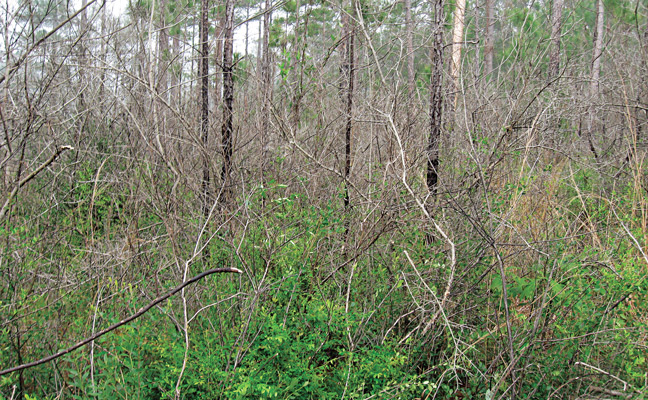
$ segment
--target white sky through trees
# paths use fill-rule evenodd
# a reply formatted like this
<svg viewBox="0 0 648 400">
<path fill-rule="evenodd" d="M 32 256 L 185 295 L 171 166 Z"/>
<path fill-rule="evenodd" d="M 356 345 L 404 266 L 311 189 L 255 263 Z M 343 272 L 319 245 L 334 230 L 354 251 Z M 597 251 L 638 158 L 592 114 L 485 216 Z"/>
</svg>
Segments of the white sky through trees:
<svg viewBox="0 0 648 400">
<path fill-rule="evenodd" d="M 109 13 L 123 21 L 130 0 L 106 0 L 106 6 Z M 259 31 L 259 27 L 260 19 L 249 21 L 248 34 L 248 54 L 256 54 L 256 49 Z M 244 54 L 245 50 L 246 33 L 245 24 L 235 27 L 234 36 L 234 52 Z M 9 15 L 14 13 L 21 3 L 21 0 L 5 0 L 0 8 L 4 9 L 9 8 Z M 69 9 L 74 10 L 78 10 L 81 6 L 81 0 L 71 0 Z M 254 10 L 251 10 L 251 15 L 254 15 Z M 210 42 L 213 42 L 213 37 L 210 37 Z M 101 4 L 98 0 L 97 4 Z"/>
</svg>

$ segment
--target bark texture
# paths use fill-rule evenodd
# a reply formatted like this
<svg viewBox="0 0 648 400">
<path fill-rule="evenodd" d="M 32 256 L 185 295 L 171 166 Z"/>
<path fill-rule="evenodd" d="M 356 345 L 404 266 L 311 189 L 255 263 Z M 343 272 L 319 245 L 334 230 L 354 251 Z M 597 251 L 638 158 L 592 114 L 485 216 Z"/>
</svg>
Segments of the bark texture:
<svg viewBox="0 0 648 400">
<path fill-rule="evenodd" d="M 222 65 L 223 77 L 223 110 L 222 133 L 222 148 L 223 160 L 221 176 L 223 187 L 222 202 L 225 202 L 230 198 L 231 186 L 230 178 L 232 166 L 233 140 L 233 112 L 234 92 L 233 69 L 233 38 L 234 16 L 234 7 L 233 0 L 227 0 L 225 4 L 225 21 L 224 38 L 223 61 Z"/>
<path fill-rule="evenodd" d="M 551 44 L 548 78 L 551 80 L 558 76 L 560 65 L 561 38 L 562 22 L 562 12 L 564 4 L 564 0 L 554 0 L 552 7 L 552 21 Z"/>
<path fill-rule="evenodd" d="M 428 145 L 427 150 L 427 177 L 426 181 L 428 189 L 431 194 L 436 195 L 438 183 L 439 151 L 439 145 L 441 133 L 442 119 L 442 103 L 443 105 L 442 90 L 443 52 L 443 33 L 444 11 L 444 0 L 435 0 L 432 5 L 434 10 L 434 17 L 432 29 L 433 39 L 433 44 L 430 55 L 431 63 L 430 104 L 430 128 Z"/>
<path fill-rule="evenodd" d="M 201 40 L 201 131 L 201 137 L 203 156 L 203 176 L 202 180 L 203 202 L 203 212 L 206 217 L 209 212 L 211 199 L 210 180 L 210 170 L 209 161 L 210 157 L 208 149 L 209 135 L 209 47 L 208 38 L 209 22 L 208 18 L 209 0 L 202 0 L 200 32 Z"/>
</svg>

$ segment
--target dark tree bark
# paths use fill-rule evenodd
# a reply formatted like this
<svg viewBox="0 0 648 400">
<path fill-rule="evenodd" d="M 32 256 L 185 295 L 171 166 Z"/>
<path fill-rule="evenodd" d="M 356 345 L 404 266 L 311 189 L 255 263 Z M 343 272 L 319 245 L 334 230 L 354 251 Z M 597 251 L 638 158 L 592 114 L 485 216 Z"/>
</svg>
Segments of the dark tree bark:
<svg viewBox="0 0 648 400">
<path fill-rule="evenodd" d="M 233 112 L 234 92 L 233 69 L 233 38 L 234 16 L 234 0 L 226 0 L 225 7 L 224 43 L 222 68 L 223 74 L 223 110 L 222 133 L 222 146 L 223 160 L 221 176 L 223 191 L 221 198 L 222 203 L 228 202 L 231 192 L 231 185 L 230 178 L 232 166 L 233 140 Z"/>
<path fill-rule="evenodd" d="M 209 82 L 208 78 L 209 72 L 209 46 L 208 39 L 209 21 L 208 16 L 209 4 L 209 0 L 202 0 L 200 32 L 201 40 L 201 131 L 201 135 L 203 158 L 203 176 L 202 180 L 203 202 L 203 212 L 206 217 L 209 213 L 211 193 L 210 186 L 210 174 L 208 144 L 209 134 Z"/>
<path fill-rule="evenodd" d="M 433 6 L 434 12 L 434 17 L 432 29 L 433 41 L 430 57 L 431 61 L 430 108 L 430 129 L 427 153 L 427 186 L 430 193 L 436 195 L 438 183 L 439 146 L 442 122 L 442 106 L 443 102 L 442 95 L 443 48 L 443 24 L 445 20 L 443 0 L 434 0 Z"/>
<path fill-rule="evenodd" d="M 347 17 L 343 19 L 347 25 L 343 30 L 348 33 L 346 40 L 346 58 L 343 62 L 342 71 L 346 74 L 347 80 L 345 116 L 346 120 L 344 132 L 345 132 L 345 154 L 344 177 L 344 204 L 346 210 L 350 205 L 350 199 L 348 187 L 348 183 L 351 167 L 351 143 L 353 123 L 353 105 L 354 83 L 355 66 L 354 62 L 355 54 L 355 29 L 352 18 Z"/>
</svg>

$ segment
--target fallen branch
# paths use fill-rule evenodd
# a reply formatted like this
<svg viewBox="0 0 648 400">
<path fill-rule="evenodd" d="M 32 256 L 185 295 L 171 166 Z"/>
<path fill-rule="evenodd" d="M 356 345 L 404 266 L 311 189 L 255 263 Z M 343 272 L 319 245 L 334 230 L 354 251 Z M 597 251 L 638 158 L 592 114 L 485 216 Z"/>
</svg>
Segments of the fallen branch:
<svg viewBox="0 0 648 400">
<path fill-rule="evenodd" d="M 39 360 L 24 364 L 0 371 L 0 376 L 25 369 L 40 365 L 56 359 L 94 341 L 102 336 L 138 318 L 158 304 L 166 300 L 187 286 L 198 281 L 207 276 L 216 273 L 243 273 L 238 268 L 216 268 L 204 272 L 182 283 L 167 293 L 157 298 L 142 308 L 134 314 L 87 338 L 66 349 L 62 350 L 55 354 L 46 357 Z"/>
</svg>

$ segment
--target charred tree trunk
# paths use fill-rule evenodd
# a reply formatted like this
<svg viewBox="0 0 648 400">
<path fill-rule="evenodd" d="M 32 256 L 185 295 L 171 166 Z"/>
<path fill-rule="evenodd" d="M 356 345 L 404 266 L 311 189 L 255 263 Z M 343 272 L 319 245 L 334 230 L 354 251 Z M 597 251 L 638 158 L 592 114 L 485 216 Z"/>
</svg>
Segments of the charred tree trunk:
<svg viewBox="0 0 648 400">
<path fill-rule="evenodd" d="M 223 203 L 228 201 L 232 193 L 230 174 L 231 176 L 233 145 L 233 111 L 234 93 L 233 70 L 233 37 L 234 15 L 234 5 L 233 0 L 226 0 L 225 7 L 225 19 L 223 60 L 222 64 L 223 78 L 223 110 L 222 133 L 222 146 L 223 160 L 221 176 L 223 191 L 221 198 Z"/>
<path fill-rule="evenodd" d="M 355 29 L 352 19 L 347 16 L 346 21 L 347 25 L 345 30 L 348 34 L 346 41 L 346 60 L 344 61 L 342 70 L 346 73 L 347 80 L 345 116 L 346 120 L 344 132 L 345 136 L 345 154 L 344 177 L 344 206 L 347 210 L 350 206 L 350 198 L 349 194 L 348 183 L 351 167 L 351 145 L 353 121 L 353 105 L 354 83 L 354 75 L 355 37 Z"/>
<path fill-rule="evenodd" d="M 432 29 L 433 41 L 430 55 L 431 63 L 430 104 L 430 129 L 427 153 L 427 177 L 426 181 L 429 192 L 433 195 L 437 194 L 438 178 L 439 154 L 439 146 L 442 122 L 442 107 L 443 103 L 442 94 L 443 49 L 443 24 L 445 19 L 443 0 L 435 0 L 433 4 L 434 13 L 434 17 Z"/>
</svg>

